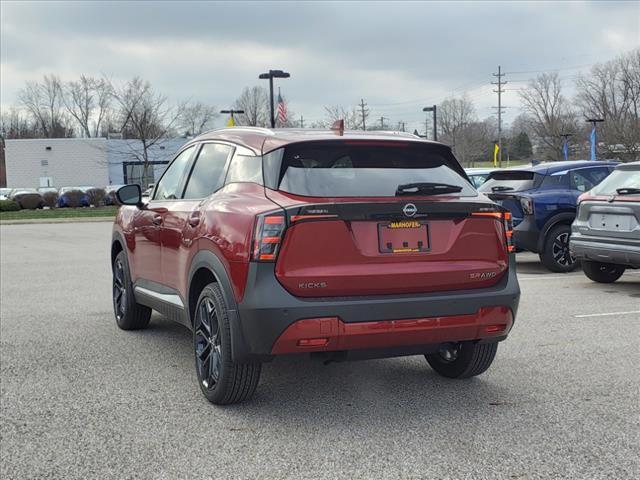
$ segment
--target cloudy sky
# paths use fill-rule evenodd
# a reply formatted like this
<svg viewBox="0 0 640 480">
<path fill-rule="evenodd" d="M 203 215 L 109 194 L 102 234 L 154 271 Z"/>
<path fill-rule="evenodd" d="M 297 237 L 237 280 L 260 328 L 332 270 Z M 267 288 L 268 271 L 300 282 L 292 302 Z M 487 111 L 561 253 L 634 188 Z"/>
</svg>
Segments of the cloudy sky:
<svg viewBox="0 0 640 480">
<path fill-rule="evenodd" d="M 363 97 L 370 107 L 370 122 L 384 115 L 392 125 L 404 120 L 411 129 L 424 126 L 423 106 L 440 102 L 448 96 L 466 93 L 475 101 L 479 117 L 489 116 L 496 101 L 490 83 L 499 63 L 508 75 L 504 104 L 508 106 L 507 120 L 517 114 L 518 90 L 537 72 L 558 70 L 569 88 L 576 75 L 594 65 L 640 45 L 640 2 L 459 2 L 269 2 L 243 3 L 169 2 L 1 2 L 1 101 L 4 106 L 14 103 L 25 81 L 37 79 L 48 72 L 71 80 L 80 74 L 107 75 L 118 82 L 137 75 L 149 80 L 155 87 L 175 100 L 196 99 L 224 108 L 230 105 L 244 86 L 259 84 L 258 74 L 270 68 L 290 71 L 291 78 L 280 83 L 292 111 L 305 117 L 305 123 L 323 119 L 323 105 L 355 105 Z"/>
</svg>

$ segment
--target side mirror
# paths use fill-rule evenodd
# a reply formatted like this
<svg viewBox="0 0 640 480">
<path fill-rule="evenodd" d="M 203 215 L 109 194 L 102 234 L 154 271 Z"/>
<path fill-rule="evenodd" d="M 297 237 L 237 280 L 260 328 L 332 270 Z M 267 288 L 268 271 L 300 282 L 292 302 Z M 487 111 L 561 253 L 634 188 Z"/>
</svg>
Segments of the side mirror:
<svg viewBox="0 0 640 480">
<path fill-rule="evenodd" d="M 126 185 L 118 189 L 116 193 L 117 198 L 120 203 L 124 205 L 133 205 L 137 206 L 141 205 L 142 197 L 140 185 L 135 185 Z"/>
</svg>

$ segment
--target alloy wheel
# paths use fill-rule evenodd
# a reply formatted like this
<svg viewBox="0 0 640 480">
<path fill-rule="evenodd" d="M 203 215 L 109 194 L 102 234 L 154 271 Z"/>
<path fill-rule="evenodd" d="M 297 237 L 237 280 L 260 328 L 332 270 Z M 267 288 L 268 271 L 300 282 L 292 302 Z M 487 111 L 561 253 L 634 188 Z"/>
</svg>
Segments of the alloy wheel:
<svg viewBox="0 0 640 480">
<path fill-rule="evenodd" d="M 124 266 L 121 260 L 117 259 L 114 266 L 113 279 L 113 298 L 115 314 L 118 320 L 122 319 L 126 312 L 126 308 L 127 292 L 125 284 L 125 275 Z"/>
<path fill-rule="evenodd" d="M 566 267 L 574 264 L 576 261 L 575 257 L 571 253 L 569 247 L 569 233 L 563 232 L 558 235 L 554 240 L 552 246 L 552 253 L 554 261 L 559 265 Z"/>
<path fill-rule="evenodd" d="M 205 389 L 212 389 L 218 381 L 220 376 L 221 360 L 222 356 L 221 349 L 221 339 L 216 309 L 213 301 L 205 296 L 197 307 L 195 331 L 195 347 L 196 361 L 199 379 Z"/>
</svg>

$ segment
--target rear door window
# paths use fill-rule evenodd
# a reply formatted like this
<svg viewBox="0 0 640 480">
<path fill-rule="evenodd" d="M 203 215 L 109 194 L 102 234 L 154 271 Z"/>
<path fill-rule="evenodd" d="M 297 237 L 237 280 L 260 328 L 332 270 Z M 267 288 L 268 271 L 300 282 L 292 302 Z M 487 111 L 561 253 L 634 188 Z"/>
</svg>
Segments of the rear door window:
<svg viewBox="0 0 640 480">
<path fill-rule="evenodd" d="M 206 143 L 202 147 L 191 173 L 184 194 L 184 199 L 198 199 L 207 197 L 223 186 L 225 177 L 227 161 L 233 149 L 228 145 L 212 143 Z"/>
<path fill-rule="evenodd" d="M 295 144 L 285 148 L 282 157 L 277 181 L 279 190 L 303 196 L 332 197 L 395 197 L 400 187 L 404 188 L 409 184 L 425 185 L 429 184 L 448 185 L 457 190 L 453 195 L 460 196 L 475 196 L 476 192 L 448 148 L 437 145 L 422 144 L 411 142 L 389 141 L 375 142 L 355 141 L 325 142 Z M 274 163 L 267 160 L 265 165 Z"/>
</svg>

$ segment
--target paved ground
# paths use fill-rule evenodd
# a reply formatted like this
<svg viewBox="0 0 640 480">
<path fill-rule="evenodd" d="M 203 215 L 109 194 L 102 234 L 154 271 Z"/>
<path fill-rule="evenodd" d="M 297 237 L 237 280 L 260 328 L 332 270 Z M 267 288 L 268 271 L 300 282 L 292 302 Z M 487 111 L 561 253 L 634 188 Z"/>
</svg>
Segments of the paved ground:
<svg viewBox="0 0 640 480">
<path fill-rule="evenodd" d="M 531 254 L 519 258 L 522 298 L 518 320 L 510 339 L 501 345 L 496 362 L 487 374 L 469 381 L 450 381 L 437 377 L 420 357 L 324 365 L 310 362 L 278 361 L 265 366 L 258 393 L 251 404 L 219 409 L 205 402 L 195 382 L 190 332 L 155 315 L 149 330 L 133 333 L 118 331 L 112 318 L 108 259 L 109 225 L 104 223 L 72 224 L 1 226 L 1 355 L 0 478 L 37 478 L 374 478 L 627 479 L 640 477 L 640 271 L 628 273 L 616 284 L 605 286 L 592 283 L 579 272 L 567 275 L 545 273 Z"/>
</svg>

